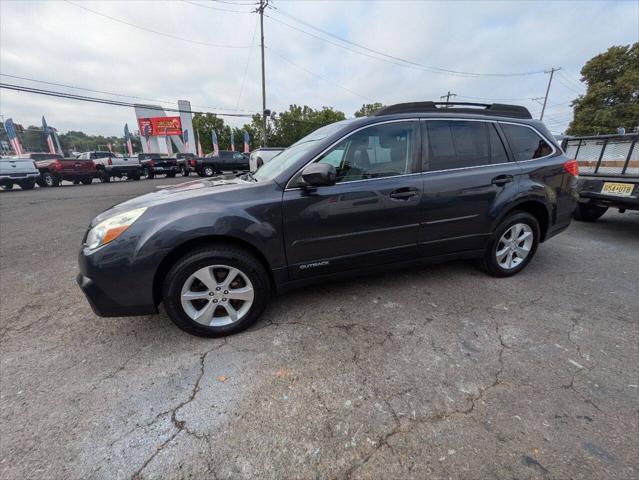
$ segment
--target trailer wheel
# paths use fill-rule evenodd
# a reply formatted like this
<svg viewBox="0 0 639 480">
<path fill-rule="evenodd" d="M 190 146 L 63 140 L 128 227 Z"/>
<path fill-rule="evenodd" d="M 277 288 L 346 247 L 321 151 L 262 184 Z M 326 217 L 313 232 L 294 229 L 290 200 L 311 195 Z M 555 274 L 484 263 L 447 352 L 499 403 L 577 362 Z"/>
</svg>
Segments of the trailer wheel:
<svg viewBox="0 0 639 480">
<path fill-rule="evenodd" d="M 579 203 L 573 215 L 574 218 L 579 221 L 593 222 L 599 219 L 608 209 L 608 207 Z"/>
</svg>

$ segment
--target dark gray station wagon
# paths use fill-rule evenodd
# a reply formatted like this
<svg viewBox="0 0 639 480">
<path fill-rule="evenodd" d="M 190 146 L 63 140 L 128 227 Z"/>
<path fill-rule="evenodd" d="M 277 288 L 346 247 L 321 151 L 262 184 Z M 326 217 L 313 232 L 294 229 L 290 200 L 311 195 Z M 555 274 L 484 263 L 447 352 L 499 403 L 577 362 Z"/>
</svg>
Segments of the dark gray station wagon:
<svg viewBox="0 0 639 480">
<path fill-rule="evenodd" d="M 78 281 L 96 314 L 107 316 L 155 314 L 161 301 L 172 320 L 181 328 L 196 335 L 211 336 L 227 335 L 244 329 L 258 319 L 272 294 L 313 282 L 378 271 L 397 266 L 459 258 L 475 259 L 491 276 L 506 277 L 521 271 L 531 260 L 539 244 L 568 227 L 576 202 L 577 162 L 567 159 L 547 129 L 523 107 L 497 104 L 488 105 L 421 102 L 389 106 L 368 117 L 343 121 L 323 127 L 289 147 L 255 173 L 229 180 L 216 178 L 193 181 L 129 200 L 102 213 L 92 221 L 79 256 L 80 270 Z"/>
</svg>

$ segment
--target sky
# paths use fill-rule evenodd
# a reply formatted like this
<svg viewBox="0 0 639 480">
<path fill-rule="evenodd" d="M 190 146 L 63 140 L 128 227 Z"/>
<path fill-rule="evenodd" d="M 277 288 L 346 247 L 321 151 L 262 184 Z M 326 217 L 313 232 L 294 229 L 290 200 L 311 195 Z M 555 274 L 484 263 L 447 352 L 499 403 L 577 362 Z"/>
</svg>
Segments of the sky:
<svg viewBox="0 0 639 480">
<path fill-rule="evenodd" d="M 266 67 L 267 108 L 279 113 L 292 104 L 335 107 L 350 117 L 362 104 L 376 101 L 388 104 L 412 101 L 438 100 L 449 91 L 457 94 L 454 101 L 525 104 L 537 118 L 550 76 L 544 70 L 561 66 L 554 76 L 544 120 L 553 133 L 563 132 L 572 118 L 571 100 L 586 90 L 578 73 L 587 60 L 614 45 L 625 45 L 639 41 L 639 1 L 600 2 L 550 1 L 537 2 L 517 1 L 272 1 L 264 19 Z M 130 102 L 153 103 L 175 108 L 178 99 L 190 99 L 193 110 L 220 113 L 250 114 L 262 111 L 259 16 L 252 12 L 255 0 L 197 0 L 156 2 L 134 1 L 60 1 L 0 0 L 0 81 L 4 83 Z M 40 125 L 42 114 L 58 131 L 81 130 L 89 134 L 122 135 L 124 123 L 136 126 L 134 108 L 103 105 L 0 89 L 0 115 L 22 125 Z M 248 118 L 222 117 L 232 125 L 241 126 Z M 99 93 L 31 81 L 34 80 L 95 90 Z M 446 71 L 466 72 L 479 75 L 454 74 Z"/>
</svg>

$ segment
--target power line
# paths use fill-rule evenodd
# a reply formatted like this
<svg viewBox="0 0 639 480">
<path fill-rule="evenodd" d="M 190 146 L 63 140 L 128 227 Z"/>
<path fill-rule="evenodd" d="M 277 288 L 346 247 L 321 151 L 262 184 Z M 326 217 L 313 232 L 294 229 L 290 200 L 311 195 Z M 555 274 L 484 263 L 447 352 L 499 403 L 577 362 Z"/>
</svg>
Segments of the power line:
<svg viewBox="0 0 639 480">
<path fill-rule="evenodd" d="M 504 98 L 486 97 L 469 96 L 461 95 L 456 95 L 460 98 L 475 100 L 498 101 L 528 101 L 532 99 L 531 97 Z"/>
<path fill-rule="evenodd" d="M 217 116 L 240 117 L 246 117 L 251 118 L 252 114 L 229 113 L 209 112 L 204 111 L 182 110 L 151 105 L 142 105 L 134 103 L 120 101 L 79 95 L 43 89 L 39 89 L 18 85 L 0 83 L 0 88 L 21 92 L 36 94 L 55 97 L 89 102 L 117 106 L 133 108 L 142 106 L 146 109 L 170 112 L 197 114 L 203 114 L 211 113 Z"/>
<path fill-rule="evenodd" d="M 278 52 L 273 49 L 272 47 L 268 46 L 268 50 L 283 60 L 295 67 L 304 71 L 309 74 L 317 77 L 325 81 L 367 101 L 373 102 L 373 99 L 360 94 L 323 76 L 295 63 Z"/>
<path fill-rule="evenodd" d="M 240 91 L 236 105 L 236 109 L 238 108 L 241 100 L 247 75 L 251 57 L 253 52 L 253 48 L 250 48 L 248 54 L 242 81 L 241 84 Z M 259 19 L 256 19 L 251 41 L 251 44 L 253 44 L 255 36 L 257 29 Z"/>
<path fill-rule="evenodd" d="M 182 1 L 189 4 L 203 8 L 207 8 L 207 9 L 226 12 L 231 13 L 250 14 L 253 12 L 249 11 L 235 10 L 225 8 L 215 7 L 207 5 L 204 5 L 193 1 L 187 0 L 180 0 Z"/>
<path fill-rule="evenodd" d="M 92 13 L 99 16 L 140 30 L 185 42 L 194 44 L 220 48 L 230 48 L 234 49 L 251 48 L 251 46 L 235 45 L 229 45 L 215 44 L 207 42 L 180 37 L 164 32 L 151 29 L 150 28 L 134 24 L 124 20 L 105 14 L 68 0 L 64 0 L 69 4 Z"/>
<path fill-rule="evenodd" d="M 41 80 L 9 74 L 0 73 L 1 76 L 43 84 L 62 87 L 77 90 L 103 94 L 146 101 L 162 103 L 177 104 L 177 102 L 170 101 L 136 96 L 116 93 L 101 90 L 97 90 L 81 87 L 58 83 Z M 199 105 L 194 105 L 195 107 L 206 108 L 216 110 L 227 110 L 234 111 L 253 112 L 250 110 L 234 109 L 232 108 L 218 107 Z"/>
<path fill-rule="evenodd" d="M 544 70 L 524 72 L 506 73 L 465 72 L 433 66 L 423 64 L 385 53 L 357 43 L 344 38 L 333 33 L 322 29 L 292 15 L 287 13 L 276 7 L 272 7 L 276 12 L 317 31 L 343 42 L 385 58 L 373 57 L 382 60 L 390 59 L 400 63 L 404 66 L 412 66 L 436 73 L 463 76 L 477 77 L 481 76 L 500 77 L 506 77 L 534 75 L 544 73 Z M 312 36 L 316 36 L 305 31 L 294 27 L 270 16 L 268 17 L 297 30 Z M 317 37 L 328 43 L 335 44 L 325 39 Z M 362 52 L 351 50 L 361 54 Z M 343 45 L 337 45 L 343 48 Z"/>
<path fill-rule="evenodd" d="M 572 87 L 564 82 L 561 77 L 558 77 L 558 79 L 559 83 L 569 90 L 570 90 L 573 92 L 578 94 L 579 95 L 583 95 L 583 92 L 581 92 Z"/>
</svg>

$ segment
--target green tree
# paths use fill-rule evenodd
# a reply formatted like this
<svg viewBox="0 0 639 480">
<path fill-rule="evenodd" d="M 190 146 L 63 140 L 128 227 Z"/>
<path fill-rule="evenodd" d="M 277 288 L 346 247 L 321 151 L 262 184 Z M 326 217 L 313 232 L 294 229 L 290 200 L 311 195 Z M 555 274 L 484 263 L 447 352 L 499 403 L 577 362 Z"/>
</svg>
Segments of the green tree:
<svg viewBox="0 0 639 480">
<path fill-rule="evenodd" d="M 571 135 L 588 135 L 616 133 L 618 127 L 624 127 L 629 133 L 639 126 L 639 42 L 632 45 L 611 47 L 607 51 L 592 58 L 584 66 L 581 71 L 582 79 L 587 85 L 587 92 L 573 101 L 574 113 L 574 118 L 566 132 Z"/>
<path fill-rule="evenodd" d="M 320 127 L 345 119 L 344 113 L 333 109 L 332 107 L 323 107 L 319 110 L 315 110 L 310 107 L 306 106 L 291 105 L 288 111 L 281 112 L 278 117 L 273 120 L 272 130 L 268 142 L 268 146 L 273 146 L 288 147 L 297 141 Z"/>
<path fill-rule="evenodd" d="M 211 132 L 215 129 L 218 139 L 219 149 L 227 149 L 229 145 L 230 135 L 230 130 L 228 130 L 223 119 L 216 116 L 216 115 L 209 113 L 203 114 L 195 113 L 192 120 L 194 129 L 197 133 L 203 150 L 205 154 L 213 151 L 212 142 L 212 137 Z"/>
<path fill-rule="evenodd" d="M 377 102 L 370 104 L 363 104 L 361 108 L 354 113 L 354 117 L 363 117 L 368 116 L 386 106 L 379 102 Z"/>
</svg>

